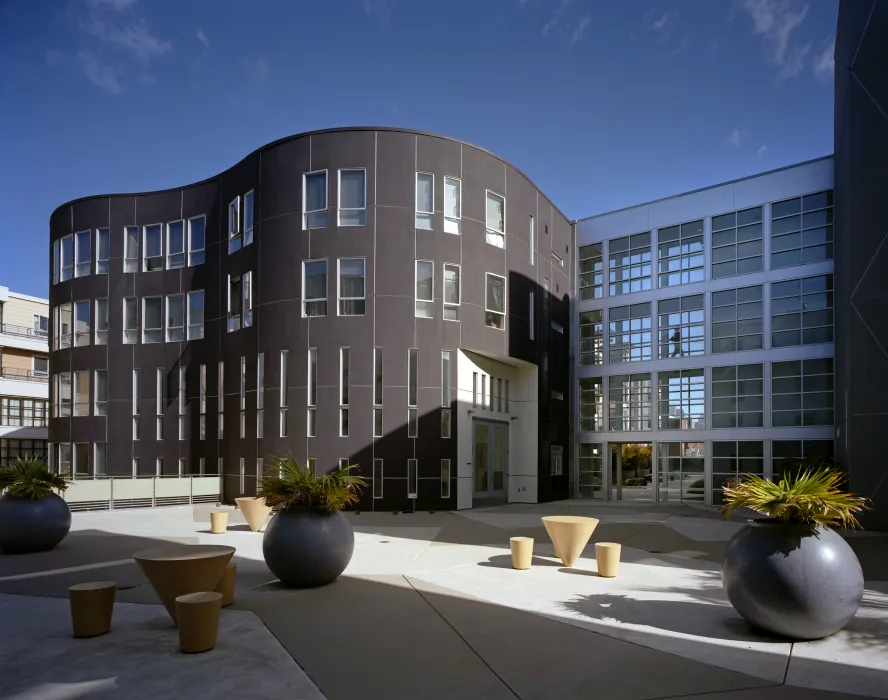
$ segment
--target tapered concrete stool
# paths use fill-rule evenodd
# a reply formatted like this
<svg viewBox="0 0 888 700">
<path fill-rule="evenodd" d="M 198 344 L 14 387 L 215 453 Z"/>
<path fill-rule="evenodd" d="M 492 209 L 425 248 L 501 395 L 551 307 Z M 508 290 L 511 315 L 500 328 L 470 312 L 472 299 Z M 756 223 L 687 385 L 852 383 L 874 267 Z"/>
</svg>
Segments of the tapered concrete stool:
<svg viewBox="0 0 888 700">
<path fill-rule="evenodd" d="M 228 511 L 213 511 L 210 513 L 211 523 L 211 534 L 223 534 L 227 531 L 228 515 Z"/>
<path fill-rule="evenodd" d="M 266 505 L 264 498 L 243 497 L 234 499 L 239 509 L 240 509 L 250 528 L 254 532 L 258 532 L 264 523 L 272 508 Z"/>
<path fill-rule="evenodd" d="M 109 632 L 110 628 L 116 592 L 116 582 L 103 581 L 79 584 L 69 587 L 69 593 L 73 636 L 77 638 L 84 638 L 98 636 Z"/>
<path fill-rule="evenodd" d="M 215 588 L 215 592 L 221 593 L 223 597 L 222 600 L 222 607 L 230 606 L 234 601 L 235 584 L 236 580 L 237 565 L 229 563 L 219 582 Z"/>
<path fill-rule="evenodd" d="M 616 577 L 618 574 L 620 560 L 621 544 L 617 543 L 603 542 L 595 544 L 597 567 L 599 576 L 606 577 Z"/>
<path fill-rule="evenodd" d="M 512 559 L 512 568 L 519 570 L 525 570 L 531 567 L 534 539 L 527 537 L 511 537 L 510 544 Z"/>
<path fill-rule="evenodd" d="M 222 605 L 222 594 L 217 592 L 198 592 L 178 596 L 175 601 L 178 622 L 180 649 L 187 653 L 198 653 L 208 651 L 214 648 L 217 638 L 220 613 Z"/>
<path fill-rule="evenodd" d="M 555 556 L 561 559 L 565 566 L 570 567 L 574 565 L 583 551 L 599 521 L 595 518 L 576 516 L 544 516 L 542 520 L 553 543 Z"/>
</svg>

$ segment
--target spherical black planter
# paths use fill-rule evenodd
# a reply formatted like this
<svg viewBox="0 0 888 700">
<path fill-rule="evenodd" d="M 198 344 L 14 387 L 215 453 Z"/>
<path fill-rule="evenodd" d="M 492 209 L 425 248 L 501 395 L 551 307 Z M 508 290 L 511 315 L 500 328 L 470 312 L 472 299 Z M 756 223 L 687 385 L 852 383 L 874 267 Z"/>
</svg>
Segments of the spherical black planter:
<svg viewBox="0 0 888 700">
<path fill-rule="evenodd" d="M 315 587 L 330 584 L 344 571 L 351 559 L 354 549 L 354 535 L 351 525 L 342 513 L 310 508 L 295 508 L 288 510 L 283 510 L 273 517 L 266 528 L 263 540 L 263 554 L 269 569 L 287 586 L 298 588 Z"/>
<path fill-rule="evenodd" d="M 822 526 L 781 524 L 771 519 L 752 520 L 728 542 L 722 569 L 722 583 L 732 605 L 750 624 L 770 633 L 798 640 L 821 639 L 843 628 L 857 612 L 863 595 L 864 583 L 861 567 L 854 552 L 844 539 L 832 530 Z"/>
<path fill-rule="evenodd" d="M 9 554 L 27 553 L 51 550 L 63 540 L 71 527 L 71 514 L 67 504 L 61 497 L 54 493 L 40 499 L 16 498 L 8 493 L 0 497 L 0 551 Z"/>
</svg>

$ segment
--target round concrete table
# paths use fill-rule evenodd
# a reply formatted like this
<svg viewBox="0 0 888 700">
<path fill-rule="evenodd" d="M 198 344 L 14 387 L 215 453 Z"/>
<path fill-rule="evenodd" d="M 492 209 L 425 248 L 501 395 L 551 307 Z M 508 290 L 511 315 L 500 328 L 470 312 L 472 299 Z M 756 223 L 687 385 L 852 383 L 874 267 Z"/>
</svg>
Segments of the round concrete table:
<svg viewBox="0 0 888 700">
<path fill-rule="evenodd" d="M 541 518 L 554 547 L 555 556 L 561 559 L 564 565 L 569 567 L 575 564 L 589 540 L 599 522 L 597 518 L 563 515 L 565 516 L 545 516 Z"/>
<path fill-rule="evenodd" d="M 172 545 L 138 551 L 132 556 L 158 595 L 174 622 L 177 623 L 175 598 L 186 594 L 214 591 L 235 551 L 235 547 L 220 545 Z"/>
</svg>

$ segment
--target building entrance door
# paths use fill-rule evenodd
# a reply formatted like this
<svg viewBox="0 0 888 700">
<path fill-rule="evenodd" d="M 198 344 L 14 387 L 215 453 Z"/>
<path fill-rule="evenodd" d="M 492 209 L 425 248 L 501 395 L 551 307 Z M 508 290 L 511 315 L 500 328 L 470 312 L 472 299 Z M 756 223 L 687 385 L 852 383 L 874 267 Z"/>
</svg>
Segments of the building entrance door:
<svg viewBox="0 0 888 700">
<path fill-rule="evenodd" d="M 651 443 L 611 443 L 609 479 L 608 500 L 620 500 L 644 502 L 654 502 L 655 496 L 653 480 L 652 447 Z"/>
<path fill-rule="evenodd" d="M 473 427 L 473 462 L 474 476 L 473 495 L 475 499 L 491 499 L 502 500 L 507 498 L 508 450 L 508 424 L 475 419 Z"/>
</svg>

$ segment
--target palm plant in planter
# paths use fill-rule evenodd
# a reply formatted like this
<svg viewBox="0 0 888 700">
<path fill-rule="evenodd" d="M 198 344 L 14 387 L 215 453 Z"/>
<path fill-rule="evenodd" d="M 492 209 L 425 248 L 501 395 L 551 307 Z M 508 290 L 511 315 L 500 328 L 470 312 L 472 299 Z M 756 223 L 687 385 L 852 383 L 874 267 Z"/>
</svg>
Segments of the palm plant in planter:
<svg viewBox="0 0 888 700">
<path fill-rule="evenodd" d="M 351 472 L 358 467 L 353 465 L 316 476 L 290 453 L 285 457 L 271 457 L 265 474 L 260 480 L 257 498 L 264 498 L 266 505 L 281 508 L 265 529 L 263 541 L 263 554 L 269 569 L 286 585 L 299 588 L 319 586 L 331 583 L 344 571 L 352 556 L 354 548 L 354 535 L 350 524 L 340 510 L 357 501 L 367 482 Z"/>
<path fill-rule="evenodd" d="M 857 612 L 863 595 L 863 577 L 861 567 L 851 547 L 833 528 L 859 528 L 856 515 L 867 508 L 866 500 L 841 490 L 844 478 L 841 473 L 823 464 L 798 470 L 775 481 L 747 474 L 725 487 L 723 511 L 727 517 L 737 507 L 748 508 L 766 517 L 753 519 L 728 542 L 722 567 L 722 582 L 731 604 L 749 623 L 768 632 L 798 640 L 817 639 L 830 635 L 844 627 Z"/>
<path fill-rule="evenodd" d="M 25 553 L 50 550 L 60 543 L 70 530 L 71 516 L 67 503 L 55 492 L 61 493 L 68 488 L 67 475 L 60 475 L 51 471 L 43 459 L 36 457 L 24 457 L 18 456 L 13 464 L 0 467 L 0 532 L 0 551 L 7 553 Z"/>
</svg>

